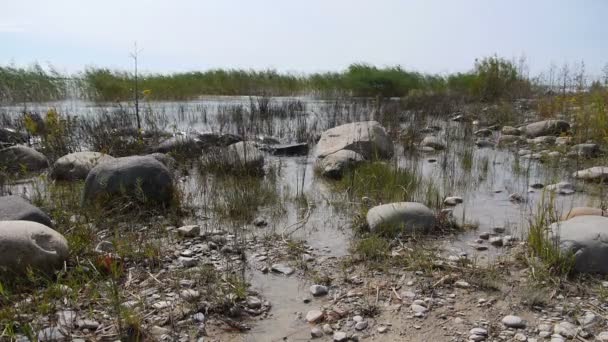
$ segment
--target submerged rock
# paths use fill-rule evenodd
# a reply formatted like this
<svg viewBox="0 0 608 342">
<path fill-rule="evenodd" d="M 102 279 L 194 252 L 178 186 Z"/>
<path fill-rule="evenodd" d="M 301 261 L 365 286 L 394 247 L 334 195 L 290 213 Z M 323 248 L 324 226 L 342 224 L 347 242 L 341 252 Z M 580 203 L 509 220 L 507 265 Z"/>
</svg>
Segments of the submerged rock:
<svg viewBox="0 0 608 342">
<path fill-rule="evenodd" d="M 329 178 L 339 179 L 349 169 L 354 167 L 365 159 L 363 156 L 356 152 L 348 150 L 340 150 L 325 157 L 317 161 L 317 166 L 322 175 Z"/>
<path fill-rule="evenodd" d="M 250 171 L 253 173 L 258 173 L 262 171 L 264 166 L 264 155 L 257 147 L 255 143 L 247 141 L 245 142 L 239 142 L 228 146 L 227 150 L 226 161 L 231 168 L 232 168 Z"/>
<path fill-rule="evenodd" d="M 31 221 L 39 223 L 49 227 L 53 226 L 51 219 L 48 215 L 25 199 L 19 196 L 13 195 L 9 196 L 4 196 L 0 197 L 0 221 Z"/>
<path fill-rule="evenodd" d="M 575 189 L 574 185 L 568 182 L 559 182 L 559 183 L 547 185 L 545 189 L 549 191 L 555 192 L 561 195 L 569 195 L 575 193 Z"/>
<path fill-rule="evenodd" d="M 130 157 L 116 158 L 98 165 L 90 171 L 85 181 L 83 196 L 83 202 L 88 203 L 99 200 L 109 200 L 118 199 L 122 196 L 137 200 L 169 204 L 173 193 L 173 185 L 171 173 L 164 164 L 149 156 L 132 156 Z"/>
<path fill-rule="evenodd" d="M 420 203 L 412 202 L 400 202 L 396 203 L 386 204 L 371 208 L 366 215 L 367 222 L 371 231 L 386 230 L 390 232 L 397 230 L 403 231 L 408 233 L 419 232 L 426 232 L 434 228 L 436 222 L 436 218 L 434 212 L 424 205 Z"/>
<path fill-rule="evenodd" d="M 570 218 L 569 220 L 557 222 L 551 225 L 551 231 L 554 239 L 558 241 L 562 253 L 572 253 L 574 260 L 574 270 L 583 273 L 591 273 L 608 274 L 608 218 L 603 216 L 586 215 Z"/>
<path fill-rule="evenodd" d="M 570 124 L 565 121 L 561 120 L 545 120 L 529 124 L 521 128 L 522 133 L 531 138 L 539 137 L 540 136 L 557 135 L 570 130 Z"/>
<path fill-rule="evenodd" d="M 294 143 L 296 144 L 273 145 L 270 149 L 270 154 L 278 156 L 303 156 L 308 154 L 309 148 L 308 143 Z"/>
<path fill-rule="evenodd" d="M 200 148 L 207 149 L 213 147 L 226 147 L 241 141 L 243 141 L 242 137 L 234 134 L 222 133 L 205 132 L 203 133 L 196 133 L 196 136 L 199 142 Z"/>
<path fill-rule="evenodd" d="M 50 273 L 62 267 L 63 263 L 67 258 L 69 254 L 69 250 L 67 241 L 61 234 L 46 226 L 36 222 L 17 220 L 15 221 L 0 221 L 0 270 L 18 273 L 23 273 L 29 268 L 43 272 Z"/>
<path fill-rule="evenodd" d="M 495 146 L 494 142 L 491 141 L 487 139 L 477 139 L 475 143 L 476 146 L 480 148 L 491 148 Z"/>
<path fill-rule="evenodd" d="M 99 152 L 76 152 L 64 156 L 58 159 L 53 165 L 50 174 L 50 178 L 57 180 L 64 180 L 68 181 L 75 180 L 84 180 L 88 174 L 96 165 L 114 159 L 113 157 Z"/>
<path fill-rule="evenodd" d="M 350 150 L 358 153 L 366 159 L 371 160 L 376 158 L 390 158 L 393 154 L 393 143 L 383 127 L 377 121 L 366 121 L 346 124 L 332 128 L 322 133 L 321 137 L 316 147 L 316 154 L 318 158 L 323 158 L 341 150 Z"/>
<path fill-rule="evenodd" d="M 48 167 L 49 164 L 47 158 L 41 153 L 32 148 L 22 145 L 16 145 L 4 149 L 0 149 L 0 168 L 4 168 L 11 172 L 18 172 L 22 171 L 27 172 L 32 172 L 39 171 Z"/>
<path fill-rule="evenodd" d="M 603 181 L 608 180 L 608 167 L 601 166 L 593 167 L 575 172 L 572 175 L 573 178 L 579 179 L 587 181 Z"/>
<path fill-rule="evenodd" d="M 154 148 L 153 147 L 153 152 L 160 153 L 174 153 L 186 156 L 190 156 L 194 157 L 202 155 L 202 150 L 203 144 L 199 141 L 197 137 L 192 135 L 178 135 L 167 139 L 162 142 Z"/>
<path fill-rule="evenodd" d="M 0 146 L 2 146 L 2 144 L 18 144 L 27 142 L 27 135 L 23 134 L 22 134 L 11 128 L 4 127 L 0 127 Z"/>
</svg>

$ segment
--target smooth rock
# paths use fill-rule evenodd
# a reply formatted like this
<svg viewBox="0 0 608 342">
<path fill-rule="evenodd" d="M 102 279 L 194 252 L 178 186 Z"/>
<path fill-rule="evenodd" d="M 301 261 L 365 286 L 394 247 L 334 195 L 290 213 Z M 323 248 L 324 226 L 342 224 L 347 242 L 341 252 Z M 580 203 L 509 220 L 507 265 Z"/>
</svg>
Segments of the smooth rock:
<svg viewBox="0 0 608 342">
<path fill-rule="evenodd" d="M 575 189 L 574 185 L 568 182 L 559 182 L 559 183 L 547 185 L 545 188 L 547 191 L 551 191 L 561 195 L 569 195 L 575 193 Z"/>
<path fill-rule="evenodd" d="M 598 166 L 574 172 L 572 175 L 573 178 L 579 179 L 587 181 L 604 181 L 608 180 L 608 167 L 601 166 Z"/>
<path fill-rule="evenodd" d="M 398 229 L 409 233 L 418 232 L 427 232 L 434 228 L 436 221 L 434 212 L 424 205 L 420 203 L 412 202 L 398 202 L 377 206 L 372 208 L 368 211 L 366 219 L 371 231 L 386 230 L 390 232 Z"/>
<path fill-rule="evenodd" d="M 317 327 L 313 327 L 311 330 L 311 337 L 314 338 L 320 338 L 324 336 L 324 334 L 322 330 Z"/>
<path fill-rule="evenodd" d="M 520 131 L 527 136 L 533 138 L 541 136 L 558 135 L 561 133 L 569 131 L 570 125 L 566 121 L 560 120 L 545 120 L 543 121 L 535 122 L 527 125 L 521 128 Z"/>
<path fill-rule="evenodd" d="M 573 218 L 573 217 L 590 215 L 601 216 L 608 216 L 608 211 L 600 209 L 601 208 L 581 207 L 576 207 L 571 209 L 562 216 L 561 219 L 563 221 Z"/>
<path fill-rule="evenodd" d="M 286 275 L 290 275 L 294 273 L 294 269 L 291 267 L 287 265 L 278 263 L 279 264 L 273 264 L 271 268 L 271 269 L 273 272 L 282 274 Z"/>
<path fill-rule="evenodd" d="M 76 152 L 64 156 L 58 159 L 55 162 L 52 167 L 49 175 L 52 179 L 65 181 L 82 180 L 86 179 L 89 172 L 97 165 L 115 159 L 111 156 L 97 152 Z"/>
<path fill-rule="evenodd" d="M 332 128 L 323 132 L 319 141 L 316 147 L 316 156 L 319 158 L 324 158 L 329 155 L 341 150 L 348 150 L 356 152 L 368 160 L 372 160 L 377 158 L 386 159 L 392 157 L 394 148 L 392 141 L 382 126 L 377 121 L 366 121 L 346 124 Z"/>
<path fill-rule="evenodd" d="M 53 224 L 49 216 L 40 209 L 34 206 L 28 201 L 21 196 L 13 195 L 0 197 L 0 221 L 16 221 L 20 220 L 25 221 L 31 221 L 39 223 L 49 227 L 53 227 Z"/>
<path fill-rule="evenodd" d="M 3 168 L 11 172 L 33 172 L 45 169 L 49 166 L 48 159 L 41 153 L 32 148 L 22 145 L 16 145 L 1 149 L 0 150 L 0 168 Z"/>
<path fill-rule="evenodd" d="M 322 285 L 311 285 L 310 287 L 310 291 L 313 296 L 319 296 L 326 295 L 328 292 L 328 290 L 326 286 Z"/>
<path fill-rule="evenodd" d="M 61 234 L 46 226 L 36 222 L 28 221 L 0 221 L 0 267 L 12 272 L 19 273 L 26 271 L 28 267 L 37 270 L 47 273 L 52 273 L 53 271 L 62 267 L 69 254 L 69 250 L 67 241 Z"/>
<path fill-rule="evenodd" d="M 513 315 L 507 315 L 501 320 L 502 324 L 509 328 L 520 329 L 524 329 L 526 326 L 526 324 L 521 317 Z"/>
<path fill-rule="evenodd" d="M 553 239 L 558 240 L 560 248 L 563 253 L 572 253 L 574 257 L 574 270 L 583 273 L 593 273 L 608 274 L 608 218 L 601 216 L 586 215 L 574 217 L 566 221 L 557 222 L 551 225 L 551 230 Z"/>
</svg>

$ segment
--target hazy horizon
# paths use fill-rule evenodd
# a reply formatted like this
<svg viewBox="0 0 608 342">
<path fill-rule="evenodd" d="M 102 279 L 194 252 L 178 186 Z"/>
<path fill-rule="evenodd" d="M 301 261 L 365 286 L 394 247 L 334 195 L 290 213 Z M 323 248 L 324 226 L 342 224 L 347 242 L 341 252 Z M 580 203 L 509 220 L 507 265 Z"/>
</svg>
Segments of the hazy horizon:
<svg viewBox="0 0 608 342">
<path fill-rule="evenodd" d="M 49 2 L 38 0 L 5 3 L 0 16 L 0 64 L 28 65 L 33 62 L 49 63 L 63 72 L 76 72 L 88 66 L 106 67 L 129 70 L 133 64 L 129 56 L 136 40 L 141 50 L 140 67 L 143 72 L 177 72 L 217 68 L 272 69 L 282 72 L 307 73 L 343 70 L 352 63 L 364 62 L 381 67 L 399 65 L 406 69 L 435 74 L 469 71 L 473 66 L 475 58 L 496 55 L 510 59 L 526 56 L 532 76 L 547 70 L 552 63 L 559 66 L 564 63 L 579 64 L 582 59 L 589 75 L 598 76 L 608 61 L 607 26 L 602 23 L 602 15 L 608 12 L 608 2 L 597 0 L 575 2 L 542 0 L 531 3 L 521 0 L 506 2 L 473 0 L 445 2 L 441 1 L 407 1 L 385 0 L 373 2 L 337 0 L 297 2 L 235 0 L 219 2 L 184 0 L 171 3 L 156 0 L 127 2 L 115 0 L 93 3 L 68 0 Z"/>
</svg>

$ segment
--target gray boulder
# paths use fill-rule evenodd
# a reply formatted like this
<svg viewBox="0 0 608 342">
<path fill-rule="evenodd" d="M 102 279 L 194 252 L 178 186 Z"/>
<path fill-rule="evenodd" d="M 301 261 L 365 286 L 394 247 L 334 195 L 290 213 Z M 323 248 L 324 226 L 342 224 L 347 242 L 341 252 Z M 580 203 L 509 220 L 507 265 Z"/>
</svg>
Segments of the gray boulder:
<svg viewBox="0 0 608 342">
<path fill-rule="evenodd" d="M 2 143 L 9 144 L 14 144 L 25 143 L 27 140 L 27 136 L 18 132 L 15 130 L 10 128 L 4 127 L 0 127 L 0 146 Z"/>
<path fill-rule="evenodd" d="M 28 172 L 39 171 L 48 167 L 49 164 L 47 158 L 41 153 L 32 148 L 22 145 L 17 145 L 6 148 L 0 150 L 0 168 L 6 168 L 8 171 L 15 172 L 23 171 Z"/>
<path fill-rule="evenodd" d="M 323 176 L 330 178 L 338 179 L 342 177 L 345 171 L 356 166 L 356 165 L 364 160 L 363 156 L 356 152 L 348 150 L 341 150 L 326 156 L 322 159 L 318 160 L 317 167 Z"/>
<path fill-rule="evenodd" d="M 99 200 L 110 200 L 118 198 L 122 196 L 141 201 L 149 201 L 163 203 L 168 203 L 171 199 L 173 191 L 173 186 L 171 174 L 167 167 L 157 160 L 152 157 L 146 156 L 129 156 L 131 157 L 116 158 L 98 165 L 91 170 L 86 179 L 83 194 L 83 202 L 90 203 Z"/>
<path fill-rule="evenodd" d="M 578 272 L 608 274 L 608 217 L 590 215 L 577 216 L 565 221 L 558 222 L 551 225 L 551 231 L 554 239 L 558 240 L 560 248 L 563 253 L 572 253 L 574 260 L 574 269 Z"/>
<path fill-rule="evenodd" d="M 264 162 L 264 155 L 257 147 L 256 143 L 249 141 L 239 142 L 228 146 L 226 156 L 226 162 L 231 169 L 244 170 L 255 173 L 263 170 Z"/>
<path fill-rule="evenodd" d="M 48 215 L 25 199 L 19 196 L 13 195 L 5 196 L 0 197 L 0 221 L 14 221 L 19 220 L 36 222 L 46 226 L 53 227 L 52 221 Z"/>
<path fill-rule="evenodd" d="M 160 162 L 164 165 L 170 170 L 173 170 L 177 162 L 174 158 L 166 154 L 162 153 L 152 153 L 147 155 L 145 155 L 155 159 Z"/>
<path fill-rule="evenodd" d="M 601 166 L 598 166 L 574 172 L 572 175 L 573 178 L 579 179 L 587 181 L 604 181 L 608 180 L 608 167 Z"/>
<path fill-rule="evenodd" d="M 569 123 L 565 121 L 561 120 L 545 120 L 526 125 L 520 129 L 527 137 L 532 138 L 543 136 L 554 135 L 558 135 L 561 133 L 569 131 L 570 127 Z"/>
<path fill-rule="evenodd" d="M 427 232 L 435 226 L 436 220 L 435 213 L 423 204 L 414 202 L 400 202 L 376 206 L 370 209 L 367 214 L 366 220 L 371 231 L 382 231 L 395 232 L 396 230 L 409 233 L 422 232 Z"/>
<path fill-rule="evenodd" d="M 346 124 L 332 128 L 322 133 L 321 137 L 316 147 L 316 154 L 318 158 L 323 158 L 331 154 L 341 150 L 350 150 L 358 153 L 368 160 L 374 159 L 375 157 L 384 158 L 390 158 L 393 154 L 393 143 L 383 127 L 377 121 L 366 121 Z"/>
<path fill-rule="evenodd" d="M 56 270 L 61 268 L 69 254 L 69 250 L 67 241 L 61 234 L 46 226 L 36 222 L 28 221 L 0 221 L 0 268 L 4 271 L 16 273 L 22 273 L 29 268 L 47 273 L 51 273 Z"/>
<path fill-rule="evenodd" d="M 113 157 L 99 152 L 76 152 L 64 156 L 58 159 L 53 165 L 50 174 L 50 178 L 57 180 L 65 180 L 69 181 L 74 180 L 84 180 L 88 174 L 90 170 L 99 164 L 114 159 Z"/>
<path fill-rule="evenodd" d="M 202 144 L 197 137 L 189 135 L 178 135 L 167 139 L 163 141 L 153 149 L 153 152 L 160 153 L 174 153 L 189 156 L 200 156 L 202 153 Z"/>
<path fill-rule="evenodd" d="M 559 182 L 559 183 L 547 185 L 545 188 L 548 191 L 554 192 L 561 195 L 569 195 L 575 193 L 575 189 L 574 185 L 568 182 Z"/>
</svg>

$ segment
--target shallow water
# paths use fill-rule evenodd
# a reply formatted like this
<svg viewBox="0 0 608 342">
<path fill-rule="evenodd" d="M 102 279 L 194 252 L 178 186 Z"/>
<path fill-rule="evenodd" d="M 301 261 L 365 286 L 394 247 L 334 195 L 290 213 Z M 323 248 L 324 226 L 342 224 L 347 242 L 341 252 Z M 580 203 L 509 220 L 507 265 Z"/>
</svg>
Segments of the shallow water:
<svg viewBox="0 0 608 342">
<path fill-rule="evenodd" d="M 480 232 L 490 231 L 495 227 L 505 227 L 506 233 L 524 239 L 529 221 L 546 195 L 542 190 L 528 191 L 531 184 L 537 183 L 548 184 L 566 180 L 573 169 L 565 164 L 546 164 L 517 158 L 513 150 L 494 148 L 476 148 L 471 133 L 476 127 L 430 119 L 422 126 L 434 124 L 443 127 L 441 134 L 450 135 L 450 142 L 446 150 L 429 154 L 404 152 L 402 145 L 396 148 L 396 164 L 419 172 L 425 180 L 434 184 L 444 196 L 461 196 L 465 202 L 454 207 L 453 216 L 462 223 L 472 223 L 477 227 L 448 239 L 444 246 L 446 255 L 468 254 L 472 259 L 491 260 L 501 255 L 503 249 L 490 246 L 488 251 L 477 251 L 474 247 Z M 272 232 L 295 239 L 302 239 L 312 248 L 316 259 L 329 258 L 326 262 L 335 262 L 332 258 L 347 255 L 350 242 L 352 213 L 347 206 L 335 204 L 336 198 L 326 181 L 317 178 L 314 172 L 314 150 L 308 156 L 294 157 L 268 157 L 267 164 L 278 170 L 277 186 L 283 200 L 285 212 L 270 223 L 268 227 L 251 232 L 260 235 Z M 285 337 L 292 341 L 309 340 L 309 325 L 296 315 L 320 306 L 324 299 L 315 299 L 308 305 L 301 300 L 309 295 L 308 284 L 295 276 L 287 277 L 250 270 L 247 276 L 253 287 L 272 303 L 271 317 L 255 323 L 253 329 L 243 338 L 247 341 L 280 340 Z M 248 97 L 217 97 L 188 102 L 163 102 L 146 104 L 166 117 L 167 125 L 181 131 L 196 130 L 200 131 L 213 130 L 223 127 L 218 115 L 218 105 L 249 105 Z M 306 104 L 306 112 L 298 114 L 305 117 L 305 124 L 311 136 L 331 126 L 334 120 L 321 116 L 331 101 L 297 98 Z M 101 110 L 116 109 L 115 105 L 100 107 L 79 100 L 59 103 L 29 105 L 30 110 L 44 112 L 51 106 L 63 113 L 74 115 L 94 115 Z M 573 207 L 599 205 L 599 199 L 584 192 L 578 192 L 573 195 L 555 197 L 555 206 L 563 213 Z M 277 119 L 267 131 L 273 131 L 284 143 L 296 141 L 294 134 L 296 124 L 288 119 Z M 184 177 L 182 186 L 195 204 L 204 205 L 214 199 L 206 198 L 196 177 Z M 372 117 L 369 107 L 364 106 L 340 118 L 345 121 L 355 121 Z M 527 199 L 526 203 L 514 204 L 508 199 L 511 193 L 519 193 Z M 35 189 L 26 183 L 11 186 L 18 194 L 24 190 L 30 194 Z M 0 107 L 0 112 L 18 116 L 23 107 Z M 304 205 L 292 200 L 303 193 L 307 201 Z M 302 222 L 302 214 L 310 210 L 308 219 Z M 262 209 L 258 215 L 267 216 L 268 212 Z M 274 101 L 288 101 L 294 98 L 281 98 Z M 234 127 L 228 125 L 227 130 L 237 131 Z M 496 140 L 499 133 L 490 138 Z"/>
</svg>

